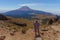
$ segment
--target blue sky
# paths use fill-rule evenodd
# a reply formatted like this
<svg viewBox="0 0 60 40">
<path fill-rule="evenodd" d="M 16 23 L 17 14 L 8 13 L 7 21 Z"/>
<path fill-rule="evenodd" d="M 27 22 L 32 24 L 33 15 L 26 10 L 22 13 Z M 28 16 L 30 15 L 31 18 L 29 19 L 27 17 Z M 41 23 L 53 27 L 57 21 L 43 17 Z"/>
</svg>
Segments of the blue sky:
<svg viewBox="0 0 60 40">
<path fill-rule="evenodd" d="M 20 8 L 23 6 L 28 6 L 33 9 L 45 11 L 50 12 L 57 14 L 58 13 L 59 15 L 60 11 L 60 0 L 0 0 L 0 10 L 3 11 L 1 10 L 5 11 L 8 10 L 12 10 Z"/>
</svg>

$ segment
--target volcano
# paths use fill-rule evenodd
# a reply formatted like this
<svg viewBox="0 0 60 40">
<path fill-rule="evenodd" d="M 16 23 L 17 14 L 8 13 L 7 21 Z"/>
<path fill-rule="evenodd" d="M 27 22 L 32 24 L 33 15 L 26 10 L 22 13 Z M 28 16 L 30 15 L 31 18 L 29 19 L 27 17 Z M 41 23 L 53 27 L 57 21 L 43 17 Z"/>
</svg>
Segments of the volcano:
<svg viewBox="0 0 60 40">
<path fill-rule="evenodd" d="M 13 17 L 18 18 L 31 18 L 31 17 L 36 15 L 37 14 L 50 15 L 52 15 L 52 13 L 41 11 L 32 9 L 26 6 L 24 6 L 18 9 L 9 11 L 4 13 L 4 15 Z"/>
</svg>

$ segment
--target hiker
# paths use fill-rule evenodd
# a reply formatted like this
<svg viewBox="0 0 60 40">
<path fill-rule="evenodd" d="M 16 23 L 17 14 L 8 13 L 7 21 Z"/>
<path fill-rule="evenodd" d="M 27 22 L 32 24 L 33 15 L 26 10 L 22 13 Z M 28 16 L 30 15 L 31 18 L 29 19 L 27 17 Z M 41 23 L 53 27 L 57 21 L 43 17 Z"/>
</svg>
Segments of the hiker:
<svg viewBox="0 0 60 40">
<path fill-rule="evenodd" d="M 38 21 L 36 21 L 35 20 L 34 25 L 35 37 L 40 37 L 39 27 L 40 25 Z"/>
</svg>

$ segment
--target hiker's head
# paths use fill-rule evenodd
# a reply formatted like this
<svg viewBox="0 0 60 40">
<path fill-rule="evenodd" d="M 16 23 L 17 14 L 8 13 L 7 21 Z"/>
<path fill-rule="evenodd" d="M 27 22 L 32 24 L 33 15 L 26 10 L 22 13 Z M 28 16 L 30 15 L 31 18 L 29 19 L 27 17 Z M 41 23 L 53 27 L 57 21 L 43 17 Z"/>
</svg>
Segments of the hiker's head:
<svg viewBox="0 0 60 40">
<path fill-rule="evenodd" d="M 34 21 L 37 23 L 39 21 Z"/>
</svg>

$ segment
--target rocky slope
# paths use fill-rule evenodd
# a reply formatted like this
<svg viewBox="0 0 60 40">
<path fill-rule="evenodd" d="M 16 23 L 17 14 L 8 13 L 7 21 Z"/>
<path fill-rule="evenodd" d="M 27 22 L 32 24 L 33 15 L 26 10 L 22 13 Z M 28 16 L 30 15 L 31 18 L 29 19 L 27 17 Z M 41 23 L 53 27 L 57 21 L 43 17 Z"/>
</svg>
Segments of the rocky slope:
<svg viewBox="0 0 60 40">
<path fill-rule="evenodd" d="M 14 29 L 10 29 L 10 27 L 8 27 L 8 25 L 12 25 L 12 24 L 9 23 L 5 21 L 0 21 L 0 37 L 2 36 L 5 36 L 5 39 L 4 40 L 34 40 L 35 39 L 34 30 L 30 28 L 26 31 L 26 33 L 24 34 L 21 32 L 21 29 L 17 30 L 15 32 L 13 31 Z M 40 27 L 40 34 L 41 34 L 41 37 L 43 40 L 60 40 L 60 24 L 53 24 L 53 25 L 45 26 L 46 31 L 42 29 L 41 28 L 43 28 L 43 26 Z M 16 25 L 13 25 L 14 28 Z M 11 35 L 10 33 L 14 33 Z M 14 34 L 14 35 L 13 34 Z M 1 39 L 1 38 L 0 39 Z"/>
</svg>

